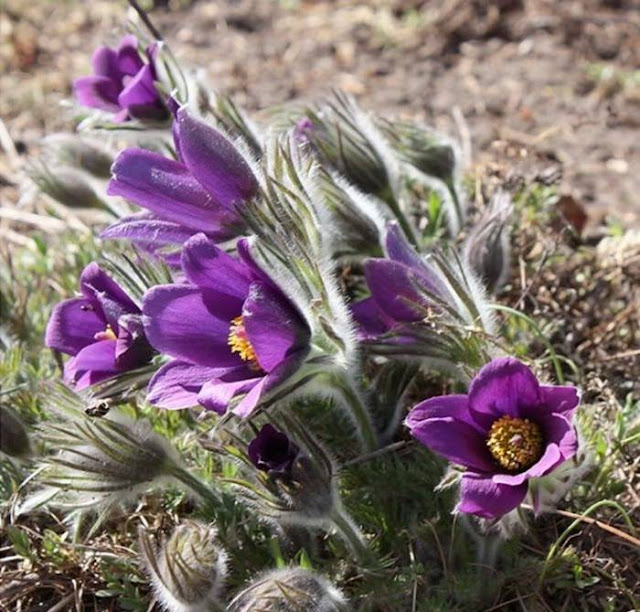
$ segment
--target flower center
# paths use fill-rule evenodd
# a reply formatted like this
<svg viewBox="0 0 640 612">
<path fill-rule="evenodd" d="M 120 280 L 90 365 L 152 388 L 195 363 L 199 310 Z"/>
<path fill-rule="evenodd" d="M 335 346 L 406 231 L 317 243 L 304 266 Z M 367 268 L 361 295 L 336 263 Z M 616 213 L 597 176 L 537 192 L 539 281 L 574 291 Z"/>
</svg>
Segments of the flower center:
<svg viewBox="0 0 640 612">
<path fill-rule="evenodd" d="M 530 467 L 541 457 L 543 450 L 543 439 L 539 426 L 527 419 L 514 418 L 507 416 L 503 416 L 494 422 L 490 429 L 487 444 L 492 455 L 503 468 L 510 470 L 521 470 Z"/>
<path fill-rule="evenodd" d="M 104 331 L 96 333 L 93 338 L 97 341 L 106 340 L 117 340 L 117 336 L 109 323 L 107 325 Z"/>
<path fill-rule="evenodd" d="M 259 366 L 256 353 L 248 338 L 246 330 L 244 326 L 242 316 L 238 316 L 233 319 L 229 328 L 228 345 L 230 346 L 232 353 L 238 353 L 241 359 L 249 362 L 252 367 L 260 368 Z"/>
</svg>

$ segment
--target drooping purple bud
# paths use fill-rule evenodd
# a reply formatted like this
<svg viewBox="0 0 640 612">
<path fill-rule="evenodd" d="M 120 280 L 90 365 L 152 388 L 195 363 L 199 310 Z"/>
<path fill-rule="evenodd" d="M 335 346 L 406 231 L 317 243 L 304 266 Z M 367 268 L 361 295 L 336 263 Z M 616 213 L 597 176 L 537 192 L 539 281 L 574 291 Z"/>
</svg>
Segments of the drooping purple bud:
<svg viewBox="0 0 640 612">
<path fill-rule="evenodd" d="M 265 424 L 255 438 L 250 443 L 248 449 L 249 458 L 254 465 L 260 470 L 273 474 L 283 475 L 290 473 L 294 461 L 299 453 L 299 447 L 294 443 L 283 433 L 279 431 L 270 424 Z"/>
</svg>

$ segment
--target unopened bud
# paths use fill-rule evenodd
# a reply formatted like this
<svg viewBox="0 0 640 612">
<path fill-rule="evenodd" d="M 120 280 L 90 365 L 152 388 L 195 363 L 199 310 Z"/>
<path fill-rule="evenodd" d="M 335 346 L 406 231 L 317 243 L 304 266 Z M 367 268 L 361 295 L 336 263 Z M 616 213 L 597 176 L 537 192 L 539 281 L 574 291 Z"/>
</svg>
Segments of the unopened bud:
<svg viewBox="0 0 640 612">
<path fill-rule="evenodd" d="M 300 568 L 290 568 L 270 572 L 255 580 L 244 590 L 235 597 L 228 607 L 228 612 L 346 612 L 349 607 L 342 593 L 325 578 L 313 572 Z"/>
<path fill-rule="evenodd" d="M 107 205 L 94 189 L 88 177 L 83 171 L 70 167 L 56 167 L 52 169 L 42 164 L 40 168 L 32 168 L 30 172 L 31 177 L 41 191 L 60 203 L 71 208 L 95 208 L 106 209 Z"/>
<path fill-rule="evenodd" d="M 151 577 L 156 598 L 170 612 L 197 612 L 222 609 L 218 597 L 227 573 L 227 556 L 216 540 L 217 532 L 214 527 L 193 521 L 189 521 L 176 527 L 170 537 L 159 546 L 154 544 L 145 530 L 140 530 L 140 543 L 141 555 Z"/>
<path fill-rule="evenodd" d="M 459 156 L 453 143 L 444 136 L 430 129 L 412 123 L 384 122 L 383 131 L 402 160 L 412 165 L 427 176 L 434 177 L 448 184 L 452 182 L 457 170 Z"/>
<path fill-rule="evenodd" d="M 105 149 L 101 144 L 75 134 L 61 134 L 52 134 L 44 140 L 45 149 L 48 155 L 59 164 L 83 170 L 97 178 L 109 179 L 111 175 L 111 166 L 113 162 L 113 155 Z"/>
<path fill-rule="evenodd" d="M 165 439 L 154 432 L 147 421 L 112 420 L 108 418 L 88 418 L 61 425 L 50 425 L 51 443 L 61 449 L 58 454 L 45 460 L 46 467 L 39 479 L 55 499 L 54 504 L 64 507 L 106 508 L 136 496 L 148 488 L 152 483 L 165 476 L 170 476 L 176 464 L 171 447 Z"/>
<path fill-rule="evenodd" d="M 492 293 L 497 292 L 507 279 L 510 267 L 508 222 L 512 211 L 511 199 L 508 193 L 499 190 L 494 195 L 486 209 L 471 230 L 464 246 L 463 252 L 465 260 L 472 269 L 484 282 L 488 290 Z"/>
<path fill-rule="evenodd" d="M 12 457 L 21 458 L 30 454 L 31 448 L 28 434 L 24 424 L 16 413 L 6 405 L 0 404 L 0 451 Z"/>
</svg>

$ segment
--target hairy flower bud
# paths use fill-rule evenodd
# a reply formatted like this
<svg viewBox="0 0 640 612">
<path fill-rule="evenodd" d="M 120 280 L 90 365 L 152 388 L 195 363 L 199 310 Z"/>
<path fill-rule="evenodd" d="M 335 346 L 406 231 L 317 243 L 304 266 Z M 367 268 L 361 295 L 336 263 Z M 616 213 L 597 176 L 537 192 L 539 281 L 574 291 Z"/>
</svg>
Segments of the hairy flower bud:
<svg viewBox="0 0 640 612">
<path fill-rule="evenodd" d="M 245 589 L 235 597 L 228 607 L 228 612 L 346 612 L 349 607 L 342 593 L 325 578 L 313 572 L 300 568 L 289 568 L 270 572 L 255 580 Z"/>
<path fill-rule="evenodd" d="M 473 271 L 482 279 L 491 293 L 497 292 L 505 282 L 508 276 L 510 264 L 509 257 L 509 238 L 507 225 L 512 211 L 512 203 L 509 194 L 499 189 L 494 195 L 486 209 L 471 230 L 464 246 L 464 258 Z"/>
<path fill-rule="evenodd" d="M 173 451 L 165 439 L 154 432 L 147 421 L 131 421 L 121 418 L 117 421 L 109 418 L 81 418 L 62 424 L 49 424 L 47 429 L 51 445 L 59 449 L 58 453 L 44 460 L 43 469 L 38 478 L 45 488 L 25 501 L 22 512 L 26 512 L 33 508 L 48 502 L 60 507 L 70 509 L 95 509 L 104 510 L 135 497 L 163 477 L 170 477 L 176 469 L 176 461 Z"/>
<path fill-rule="evenodd" d="M 308 109 L 305 118 L 296 125 L 295 133 L 298 140 L 304 139 L 309 142 L 321 160 L 342 174 L 365 193 L 375 195 L 385 200 L 394 197 L 397 189 L 397 172 L 395 160 L 384 139 L 370 118 L 361 110 L 353 99 L 343 94 L 337 94 L 335 99 L 316 111 Z"/>
<path fill-rule="evenodd" d="M 222 609 L 218 601 L 218 596 L 227 573 L 226 554 L 216 542 L 217 531 L 214 527 L 190 520 L 176 527 L 169 538 L 162 543 L 160 547 L 153 543 L 147 531 L 140 529 L 140 543 L 141 555 L 151 577 L 155 595 L 159 602 L 170 612 L 191 612 Z"/>
<path fill-rule="evenodd" d="M 30 176 L 40 190 L 58 202 L 70 208 L 95 208 L 104 209 L 108 207 L 105 201 L 99 196 L 91 183 L 87 174 L 81 170 L 70 167 L 61 167 L 49 168 L 43 162 L 38 168 L 34 167 L 30 169 Z"/>
<path fill-rule="evenodd" d="M 0 403 L 0 451 L 12 457 L 20 458 L 29 455 L 31 451 L 31 447 L 28 434 L 24 424 L 16 413 L 6 405 Z"/>
<path fill-rule="evenodd" d="M 83 170 L 97 178 L 108 179 L 111 175 L 110 169 L 113 162 L 113 157 L 101 144 L 90 139 L 74 134 L 59 133 L 51 135 L 44 139 L 43 144 L 47 153 L 59 163 Z"/>
</svg>

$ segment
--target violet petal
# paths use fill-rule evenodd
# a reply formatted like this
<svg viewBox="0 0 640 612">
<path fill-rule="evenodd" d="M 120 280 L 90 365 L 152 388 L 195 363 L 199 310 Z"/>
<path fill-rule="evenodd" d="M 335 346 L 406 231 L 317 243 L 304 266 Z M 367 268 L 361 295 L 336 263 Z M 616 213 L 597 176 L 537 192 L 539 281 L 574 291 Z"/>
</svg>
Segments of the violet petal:
<svg viewBox="0 0 640 612">
<path fill-rule="evenodd" d="M 520 505 L 526 496 L 528 487 L 526 483 L 516 486 L 512 486 L 495 483 L 490 477 L 472 473 L 465 473 L 462 478 L 460 488 L 461 498 L 457 507 L 458 511 L 471 514 L 490 519 L 497 518 L 506 514 Z"/>
</svg>

